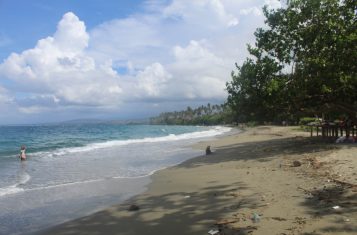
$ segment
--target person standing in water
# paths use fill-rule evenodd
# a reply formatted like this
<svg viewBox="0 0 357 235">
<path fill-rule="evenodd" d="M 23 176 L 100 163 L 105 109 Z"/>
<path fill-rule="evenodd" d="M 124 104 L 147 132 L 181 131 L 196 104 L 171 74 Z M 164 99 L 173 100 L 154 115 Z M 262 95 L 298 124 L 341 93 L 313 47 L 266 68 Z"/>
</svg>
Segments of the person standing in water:
<svg viewBox="0 0 357 235">
<path fill-rule="evenodd" d="M 26 160 L 26 156 L 25 151 L 26 151 L 26 147 L 24 144 L 22 147 L 21 145 L 20 153 L 19 157 L 21 161 Z"/>
</svg>

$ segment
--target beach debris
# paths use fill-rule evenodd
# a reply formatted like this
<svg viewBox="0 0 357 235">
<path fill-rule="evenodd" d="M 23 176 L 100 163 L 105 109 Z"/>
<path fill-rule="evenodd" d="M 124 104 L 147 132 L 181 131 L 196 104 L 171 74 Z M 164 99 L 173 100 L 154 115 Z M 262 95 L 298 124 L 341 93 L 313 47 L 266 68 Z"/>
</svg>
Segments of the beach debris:
<svg viewBox="0 0 357 235">
<path fill-rule="evenodd" d="M 297 224 L 302 225 L 306 224 L 306 218 L 302 217 L 295 217 L 295 221 L 293 223 Z"/>
<path fill-rule="evenodd" d="M 252 218 L 253 223 L 256 223 L 260 222 L 261 219 L 260 215 L 254 212 L 252 215 L 251 220 Z"/>
<path fill-rule="evenodd" d="M 287 221 L 287 219 L 280 217 L 271 217 L 271 219 L 279 221 Z"/>
<path fill-rule="evenodd" d="M 341 207 L 337 205 L 332 207 L 332 208 L 336 210 L 339 210 Z"/>
<path fill-rule="evenodd" d="M 137 211 L 141 208 L 140 207 L 134 204 L 133 204 L 129 206 L 128 211 Z"/>
<path fill-rule="evenodd" d="M 345 217 L 343 218 L 343 222 L 350 222 L 350 219 Z"/>
<path fill-rule="evenodd" d="M 319 169 L 322 165 L 324 163 L 319 162 L 316 158 L 312 157 L 314 158 L 309 158 L 308 161 L 309 161 L 309 165 L 312 165 L 313 169 Z"/>
<path fill-rule="evenodd" d="M 241 195 L 239 193 L 235 192 L 231 192 L 225 195 L 233 197 L 238 197 Z"/>
<path fill-rule="evenodd" d="M 300 167 L 302 165 L 300 161 L 295 160 L 294 162 L 293 160 L 293 167 Z"/>
<path fill-rule="evenodd" d="M 209 145 L 206 147 L 206 155 L 208 155 L 212 153 L 212 152 Z"/>
<path fill-rule="evenodd" d="M 212 229 L 208 231 L 208 234 L 212 235 L 216 235 L 219 234 L 219 230 L 215 229 Z"/>
</svg>

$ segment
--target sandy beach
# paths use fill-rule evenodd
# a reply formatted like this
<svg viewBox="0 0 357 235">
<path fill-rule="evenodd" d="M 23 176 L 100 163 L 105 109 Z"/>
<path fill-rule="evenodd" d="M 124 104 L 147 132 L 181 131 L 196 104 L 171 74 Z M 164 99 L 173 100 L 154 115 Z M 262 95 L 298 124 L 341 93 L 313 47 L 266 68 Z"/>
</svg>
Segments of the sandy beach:
<svg viewBox="0 0 357 235">
<path fill-rule="evenodd" d="M 357 234 L 357 144 L 341 144 L 327 143 L 316 137 L 309 137 L 310 133 L 299 131 L 297 127 L 283 127 L 261 126 L 247 129 L 242 133 L 227 135 L 212 141 L 198 144 L 195 148 L 204 150 L 208 144 L 214 152 L 210 155 L 197 157 L 181 164 L 155 173 L 147 191 L 121 204 L 82 218 L 65 223 L 40 233 L 41 234 L 119 234 L 123 235 L 140 234 L 150 235 L 165 234 L 228 234 Z M 132 212 L 127 209 L 132 205 L 138 206 Z"/>
</svg>

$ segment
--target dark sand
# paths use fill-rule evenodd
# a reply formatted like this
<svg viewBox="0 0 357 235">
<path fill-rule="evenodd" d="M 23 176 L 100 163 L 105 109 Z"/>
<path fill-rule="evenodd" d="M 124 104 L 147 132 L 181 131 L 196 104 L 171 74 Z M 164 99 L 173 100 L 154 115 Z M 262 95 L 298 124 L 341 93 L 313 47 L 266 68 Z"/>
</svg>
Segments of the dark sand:
<svg viewBox="0 0 357 235">
<path fill-rule="evenodd" d="M 316 138 L 310 138 L 308 133 L 298 131 L 293 127 L 275 127 L 268 126 L 249 129 L 241 134 L 222 137 L 216 140 L 194 146 L 203 150 L 208 144 L 215 152 L 208 156 L 201 156 L 174 167 L 160 171 L 154 174 L 148 191 L 124 203 L 76 220 L 68 222 L 42 232 L 41 234 L 114 234 L 129 235 L 133 234 L 158 235 L 206 234 L 210 231 L 218 230 L 222 234 L 357 234 L 357 153 L 357 144 L 342 145 L 334 144 L 327 144 Z M 135 204 L 141 209 L 135 211 L 128 211 L 129 206 Z M 299 161 L 300 166 L 292 167 L 295 161 Z"/>
</svg>

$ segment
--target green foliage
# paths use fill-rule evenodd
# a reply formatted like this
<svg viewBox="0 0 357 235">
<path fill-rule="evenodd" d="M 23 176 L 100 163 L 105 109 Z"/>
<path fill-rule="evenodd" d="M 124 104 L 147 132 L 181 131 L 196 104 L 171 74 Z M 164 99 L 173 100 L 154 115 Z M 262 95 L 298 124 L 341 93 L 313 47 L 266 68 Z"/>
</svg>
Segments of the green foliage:
<svg viewBox="0 0 357 235">
<path fill-rule="evenodd" d="M 301 125 L 306 125 L 312 122 L 315 122 L 316 120 L 316 118 L 310 117 L 302 117 L 304 118 L 300 118 L 299 123 Z"/>
<path fill-rule="evenodd" d="M 357 5 L 355 0 L 323 0 L 319 1 L 303 0 L 296 0 L 289 3 L 285 8 L 274 10 L 264 9 L 267 27 L 257 29 L 255 33 L 256 39 L 256 45 L 247 47 L 251 55 L 241 66 L 237 66 L 237 71 L 232 73 L 232 81 L 227 83 L 228 99 L 228 104 L 234 111 L 236 120 L 241 122 L 252 121 L 276 121 L 287 120 L 294 121 L 303 116 L 323 113 L 334 116 L 339 113 L 346 113 L 353 118 L 357 118 Z"/>
<path fill-rule="evenodd" d="M 302 119 L 301 117 L 299 121 L 300 129 L 300 130 L 305 131 L 306 131 L 306 132 L 311 130 L 312 129 L 308 126 L 307 125 L 311 123 L 315 123 L 317 124 L 319 120 L 317 118 L 311 117 L 302 117 Z"/>
<path fill-rule="evenodd" d="M 154 117 L 150 119 L 150 124 L 157 124 L 180 125 L 214 125 L 231 123 L 233 119 L 232 118 L 231 109 L 225 105 L 212 105 L 208 103 L 207 106 L 201 106 L 195 109 L 188 107 L 185 111 L 181 111 L 169 112 L 161 113 L 158 117 Z"/>
<path fill-rule="evenodd" d="M 246 123 L 246 126 L 249 127 L 254 127 L 258 125 L 258 123 L 254 121 L 250 121 Z"/>
</svg>

